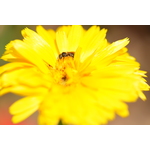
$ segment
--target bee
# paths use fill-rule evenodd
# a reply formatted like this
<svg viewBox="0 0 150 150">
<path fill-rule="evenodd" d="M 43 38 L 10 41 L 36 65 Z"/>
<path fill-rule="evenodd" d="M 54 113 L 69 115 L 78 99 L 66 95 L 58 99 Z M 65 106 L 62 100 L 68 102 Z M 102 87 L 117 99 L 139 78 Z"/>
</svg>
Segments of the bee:
<svg viewBox="0 0 150 150">
<path fill-rule="evenodd" d="M 63 53 L 59 54 L 59 59 L 62 59 L 64 57 L 73 57 L 74 59 L 74 52 L 61 52 Z"/>
</svg>

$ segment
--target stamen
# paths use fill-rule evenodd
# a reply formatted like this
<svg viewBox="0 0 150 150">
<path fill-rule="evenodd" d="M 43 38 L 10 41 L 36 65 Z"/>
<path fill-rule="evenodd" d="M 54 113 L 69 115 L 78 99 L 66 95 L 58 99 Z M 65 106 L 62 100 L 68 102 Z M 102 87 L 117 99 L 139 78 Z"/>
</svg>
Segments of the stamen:
<svg viewBox="0 0 150 150">
<path fill-rule="evenodd" d="M 67 79 L 67 76 L 63 76 L 62 79 L 64 81 L 68 80 Z"/>
</svg>

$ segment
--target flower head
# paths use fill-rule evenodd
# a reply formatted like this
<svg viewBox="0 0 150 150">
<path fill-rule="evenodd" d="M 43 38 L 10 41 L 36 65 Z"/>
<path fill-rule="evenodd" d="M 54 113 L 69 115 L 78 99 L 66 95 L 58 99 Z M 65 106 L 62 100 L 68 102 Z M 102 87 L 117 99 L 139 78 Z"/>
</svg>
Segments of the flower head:
<svg viewBox="0 0 150 150">
<path fill-rule="evenodd" d="M 105 29 L 101 29 L 97 26 L 93 26 L 86 31 L 82 26 L 78 25 L 73 26 L 61 26 L 56 31 L 52 30 L 46 30 L 41 26 L 37 26 L 36 32 L 26 28 L 21 32 L 24 38 L 23 40 L 15 40 L 6 45 L 6 50 L 1 59 L 10 62 L 10 63 L 0 67 L 0 89 L 1 87 L 0 95 L 11 92 L 25 97 L 15 102 L 9 109 L 11 114 L 13 115 L 12 120 L 15 123 L 21 122 L 36 111 L 39 110 L 39 115 L 38 120 L 39 124 L 58 124 L 60 120 L 64 124 L 107 124 L 109 120 L 113 120 L 116 114 L 125 117 L 129 115 L 127 104 L 124 102 L 134 102 L 139 97 L 145 101 L 146 98 L 142 91 L 149 91 L 149 86 L 144 78 L 146 72 L 139 70 L 140 65 L 133 57 L 128 54 L 126 46 L 129 42 L 128 38 L 123 39 L 109 44 L 105 38 L 107 30 Z"/>
</svg>

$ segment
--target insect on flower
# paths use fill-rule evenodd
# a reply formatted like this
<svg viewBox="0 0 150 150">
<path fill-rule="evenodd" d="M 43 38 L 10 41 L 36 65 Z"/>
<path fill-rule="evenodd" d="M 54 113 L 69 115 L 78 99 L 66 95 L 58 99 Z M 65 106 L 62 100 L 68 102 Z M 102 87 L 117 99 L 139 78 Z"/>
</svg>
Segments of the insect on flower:
<svg viewBox="0 0 150 150">
<path fill-rule="evenodd" d="M 146 71 L 139 70 L 140 64 L 136 61 L 134 57 L 130 56 L 126 47 L 129 43 L 129 39 L 125 38 L 112 43 L 109 43 L 106 38 L 107 29 L 102 29 L 98 26 L 93 26 L 86 30 L 81 25 L 75 25 L 71 26 L 61 26 L 55 31 L 51 29 L 46 30 L 41 26 L 36 26 L 36 32 L 26 28 L 21 31 L 24 40 L 16 40 L 12 41 L 6 45 L 6 50 L 1 58 L 6 61 L 11 62 L 0 67 L 0 96 L 10 92 L 25 96 L 10 106 L 9 111 L 12 115 L 12 119 L 13 123 L 18 123 L 26 119 L 36 111 L 39 111 L 38 122 L 40 124 L 50 124 L 54 125 L 60 122 L 63 124 L 87 124 L 92 125 L 107 124 L 109 121 L 114 119 L 116 114 L 122 117 L 127 117 L 129 114 L 127 102 L 135 102 L 139 96 L 143 100 L 147 100 L 143 92 L 144 91 L 149 91 L 149 86 L 146 82 L 145 78 Z"/>
<path fill-rule="evenodd" d="M 59 59 L 62 59 L 64 57 L 73 57 L 74 59 L 74 52 L 63 52 L 59 55 Z"/>
</svg>

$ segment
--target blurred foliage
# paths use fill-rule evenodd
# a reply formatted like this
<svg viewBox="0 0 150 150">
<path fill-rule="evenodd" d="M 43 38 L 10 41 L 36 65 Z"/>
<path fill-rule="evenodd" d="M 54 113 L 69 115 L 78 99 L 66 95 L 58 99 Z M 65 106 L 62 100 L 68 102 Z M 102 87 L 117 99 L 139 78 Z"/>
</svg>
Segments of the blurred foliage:
<svg viewBox="0 0 150 150">
<path fill-rule="evenodd" d="M 4 25 L 6 26 L 1 26 L 2 29 L 0 30 L 2 30 L 0 36 L 0 57 L 1 57 L 5 50 L 5 48 L 6 44 L 7 44 L 12 40 L 18 39 L 22 39 L 21 30 L 25 28 L 26 27 L 33 29 L 34 29 L 35 26 L 27 25 Z M 0 61 L 0 65 L 2 65 L 6 63 L 5 61 L 1 60 Z"/>
</svg>

